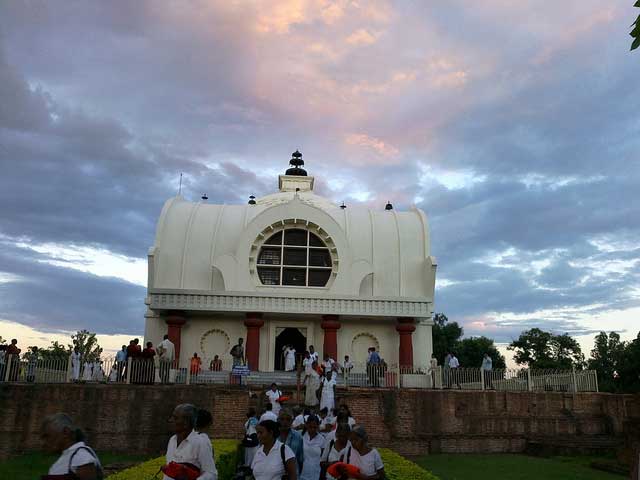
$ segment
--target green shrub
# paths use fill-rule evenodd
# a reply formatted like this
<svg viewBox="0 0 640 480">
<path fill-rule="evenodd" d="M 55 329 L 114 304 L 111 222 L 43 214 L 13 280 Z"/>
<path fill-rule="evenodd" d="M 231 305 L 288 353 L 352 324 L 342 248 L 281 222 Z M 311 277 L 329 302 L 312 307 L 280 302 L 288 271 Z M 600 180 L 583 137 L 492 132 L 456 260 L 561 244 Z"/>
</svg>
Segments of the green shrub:
<svg viewBox="0 0 640 480">
<path fill-rule="evenodd" d="M 439 478 L 419 466 L 393 451 L 385 448 L 378 449 L 384 464 L 385 472 L 388 479 L 393 480 L 439 480 Z"/>
<path fill-rule="evenodd" d="M 235 471 L 237 446 L 239 442 L 236 440 L 212 440 L 216 464 L 218 471 L 218 478 L 221 480 L 231 479 Z M 110 480 L 151 480 L 159 470 L 161 466 L 165 464 L 165 457 L 162 456 L 140 464 L 107 477 Z"/>
</svg>

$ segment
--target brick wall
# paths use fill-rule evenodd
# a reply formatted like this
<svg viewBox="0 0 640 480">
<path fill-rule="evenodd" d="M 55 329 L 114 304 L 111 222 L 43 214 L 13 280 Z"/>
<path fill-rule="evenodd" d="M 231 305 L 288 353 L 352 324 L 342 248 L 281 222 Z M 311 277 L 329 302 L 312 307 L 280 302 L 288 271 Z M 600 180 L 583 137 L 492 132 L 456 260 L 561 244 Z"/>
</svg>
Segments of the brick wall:
<svg viewBox="0 0 640 480">
<path fill-rule="evenodd" d="M 623 442 L 629 430 L 640 423 L 640 397 L 627 395 L 502 392 L 479 392 L 351 389 L 338 392 L 338 401 L 349 405 L 356 420 L 368 429 L 373 445 L 391 447 L 409 456 L 433 452 L 522 452 L 530 445 L 573 447 L 579 449 L 596 449 L 611 448 Z M 94 447 L 99 450 L 142 452 L 162 452 L 169 437 L 167 419 L 176 404 L 188 402 L 212 410 L 215 425 L 210 433 L 213 437 L 238 438 L 242 435 L 246 409 L 251 405 L 260 408 L 264 401 L 261 390 L 256 398 L 250 398 L 248 391 L 235 387 L 199 386 L 57 385 L 14 385 L 2 385 L 0 394 L 0 457 L 40 448 L 39 427 L 44 416 L 61 411 L 69 413 L 85 428 Z"/>
</svg>

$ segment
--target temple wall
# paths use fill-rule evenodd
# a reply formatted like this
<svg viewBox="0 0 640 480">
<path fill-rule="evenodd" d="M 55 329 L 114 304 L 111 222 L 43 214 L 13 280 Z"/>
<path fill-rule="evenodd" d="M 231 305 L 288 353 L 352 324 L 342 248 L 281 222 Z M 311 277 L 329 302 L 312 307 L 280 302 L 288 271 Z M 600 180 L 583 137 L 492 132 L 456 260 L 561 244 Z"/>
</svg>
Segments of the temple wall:
<svg viewBox="0 0 640 480">
<path fill-rule="evenodd" d="M 247 334 L 243 315 L 230 313 L 213 314 L 189 318 L 182 328 L 181 337 L 181 364 L 186 366 L 194 351 L 207 360 L 217 354 L 222 358 L 230 359 L 229 350 L 241 336 L 246 342 Z M 395 319 L 381 317 L 376 319 L 344 318 L 340 320 L 342 325 L 337 334 L 338 360 L 342 361 L 345 355 L 350 355 L 353 361 L 365 362 L 368 346 L 377 346 L 381 355 L 389 364 L 397 364 L 398 360 L 399 336 L 395 329 Z M 321 326 L 321 319 L 316 316 L 288 316 L 284 315 L 272 316 L 264 314 L 265 325 L 260 329 L 260 371 L 269 371 L 273 370 L 273 358 L 277 333 L 279 328 L 296 326 L 306 329 L 307 345 L 313 345 L 322 357 L 323 353 L 324 332 Z M 418 366 L 426 365 L 430 356 L 431 327 L 419 325 L 417 332 L 413 336 L 414 364 Z M 151 341 L 156 346 L 167 332 L 166 323 L 159 317 L 147 317 L 144 342 Z"/>
<path fill-rule="evenodd" d="M 356 418 L 369 432 L 373 446 L 387 446 L 409 455 L 444 452 L 521 452 L 536 446 L 553 446 L 584 451 L 611 449 L 624 443 L 625 436 L 640 424 L 640 396 L 591 393 L 575 394 L 511 392 L 478 392 L 350 389 L 338 391 L 338 400 L 347 402 Z M 71 414 L 87 431 L 90 443 L 99 451 L 149 452 L 162 453 L 169 436 L 167 420 L 175 404 L 187 402 L 211 409 L 215 424 L 210 434 L 215 437 L 240 438 L 243 430 L 244 414 L 250 404 L 260 408 L 264 400 L 261 392 L 252 400 L 244 389 L 200 385 L 186 386 L 75 385 L 11 384 L 0 388 L 0 457 L 40 448 L 39 427 L 45 415 L 61 411 Z"/>
</svg>

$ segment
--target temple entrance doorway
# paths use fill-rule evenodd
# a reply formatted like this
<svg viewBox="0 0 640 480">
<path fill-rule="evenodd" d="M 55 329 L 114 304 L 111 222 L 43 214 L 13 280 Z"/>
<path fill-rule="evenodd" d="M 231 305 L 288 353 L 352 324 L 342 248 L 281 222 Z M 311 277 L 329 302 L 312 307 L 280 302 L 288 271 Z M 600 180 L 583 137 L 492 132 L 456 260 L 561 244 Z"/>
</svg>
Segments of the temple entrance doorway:
<svg viewBox="0 0 640 480">
<path fill-rule="evenodd" d="M 284 352 L 284 347 L 287 345 L 291 345 L 296 351 L 296 358 L 298 359 L 302 353 L 306 350 L 306 336 L 297 328 L 287 327 L 277 334 L 276 338 L 275 347 L 274 370 L 284 370 L 285 365 Z"/>
</svg>

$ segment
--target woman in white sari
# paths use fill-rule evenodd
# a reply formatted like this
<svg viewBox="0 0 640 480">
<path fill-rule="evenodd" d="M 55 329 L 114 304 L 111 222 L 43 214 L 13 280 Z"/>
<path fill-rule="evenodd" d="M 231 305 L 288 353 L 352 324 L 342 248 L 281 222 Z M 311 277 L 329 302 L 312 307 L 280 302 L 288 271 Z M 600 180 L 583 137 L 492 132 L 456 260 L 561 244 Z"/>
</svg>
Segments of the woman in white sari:
<svg viewBox="0 0 640 480">
<path fill-rule="evenodd" d="M 291 371 L 295 370 L 295 358 L 296 350 L 291 346 L 287 346 L 284 351 L 285 357 L 285 371 Z"/>
<path fill-rule="evenodd" d="M 320 380 L 318 372 L 316 371 L 317 363 L 313 361 L 313 367 L 307 374 L 304 382 L 306 387 L 305 394 L 305 405 L 310 406 L 314 406 L 318 405 L 317 391 L 320 385 Z"/>
</svg>

